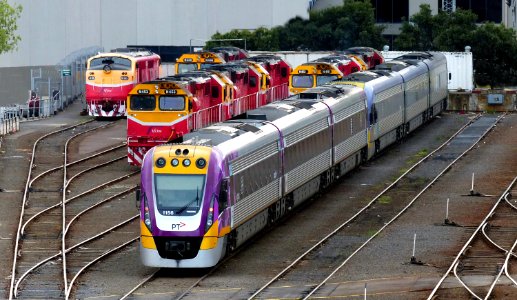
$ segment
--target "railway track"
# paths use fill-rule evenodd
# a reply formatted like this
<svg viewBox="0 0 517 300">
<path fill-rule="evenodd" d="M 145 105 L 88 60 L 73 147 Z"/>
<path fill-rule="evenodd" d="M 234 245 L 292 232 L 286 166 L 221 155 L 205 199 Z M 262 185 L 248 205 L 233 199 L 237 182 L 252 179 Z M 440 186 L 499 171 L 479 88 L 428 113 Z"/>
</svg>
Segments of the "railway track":
<svg viewBox="0 0 517 300">
<path fill-rule="evenodd" d="M 502 116 L 481 116 L 457 133 L 431 153 L 421 153 L 423 157 L 355 214 L 297 258 L 293 262 L 248 298 L 291 297 L 305 299 L 315 296 L 326 295 L 325 284 L 334 274 L 343 269 L 350 260 L 386 228 L 413 205 L 433 184 L 463 156 L 475 146 L 497 123 Z M 293 288 L 287 289 L 278 289 L 286 285 Z M 306 284 L 311 281 L 315 284 Z"/>
<path fill-rule="evenodd" d="M 34 299 L 35 298 L 69 299 L 75 281 L 84 268 L 100 257 L 135 241 L 137 235 L 135 231 L 137 216 L 132 210 L 130 217 L 121 213 L 119 217 L 125 219 L 113 225 L 117 218 L 109 218 L 101 212 L 108 210 L 102 207 L 125 198 L 135 190 L 138 171 L 127 172 L 120 166 L 127 166 L 125 160 L 125 145 L 116 146 L 72 162 L 68 162 L 68 148 L 79 136 L 101 130 L 115 123 L 87 122 L 55 131 L 43 136 L 34 143 L 19 221 L 13 256 L 9 299 L 16 298 Z M 109 236 L 117 236 L 104 239 L 99 238 Z M 106 220 L 99 222 L 99 216 Z"/>
<path fill-rule="evenodd" d="M 464 299 L 504 299 L 504 290 L 506 285 L 517 287 L 517 276 L 512 276 L 510 261 L 515 264 L 517 256 L 517 206 L 511 201 L 512 195 L 517 195 L 517 176 L 502 193 L 482 222 L 473 232 L 459 252 L 450 266 L 430 294 L 428 299 L 447 299 L 451 298 Z M 455 281 L 461 283 L 461 288 L 448 288 L 447 284 Z"/>
<path fill-rule="evenodd" d="M 182 287 L 174 285 L 170 287 L 170 296 L 174 299 L 197 299 L 210 296 L 217 298 L 245 297 L 254 298 L 307 298 L 311 297 L 325 294 L 325 284 L 336 272 L 344 267 L 349 260 L 405 211 L 437 180 L 459 159 L 469 151 L 495 126 L 502 116 L 492 116 L 480 116 L 462 128 L 451 138 L 431 153 L 419 153 L 418 161 L 394 182 L 354 215 L 332 231 L 299 257 L 293 260 L 291 264 L 252 294 L 237 288 L 221 289 L 216 286 L 216 279 L 211 282 L 209 274 L 195 280 L 191 287 L 181 292 Z M 130 295 L 139 291 L 144 294 L 152 294 L 152 286 L 159 281 L 160 273 L 155 273 L 141 282 L 121 299 L 130 298 Z M 213 274 L 217 274 L 217 269 L 224 265 L 224 261 L 212 270 Z"/>
</svg>

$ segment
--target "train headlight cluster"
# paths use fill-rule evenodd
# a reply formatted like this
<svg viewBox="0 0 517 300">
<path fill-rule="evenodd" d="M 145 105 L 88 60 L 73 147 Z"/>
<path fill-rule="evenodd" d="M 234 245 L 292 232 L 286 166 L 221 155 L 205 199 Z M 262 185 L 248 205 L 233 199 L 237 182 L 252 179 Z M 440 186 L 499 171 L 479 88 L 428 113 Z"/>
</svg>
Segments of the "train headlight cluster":
<svg viewBox="0 0 517 300">
<path fill-rule="evenodd" d="M 123 80 L 127 80 L 130 78 L 127 76 L 121 76 L 120 79 Z"/>
<path fill-rule="evenodd" d="M 88 80 L 95 80 L 95 76 L 88 76 Z"/>
<path fill-rule="evenodd" d="M 180 166 L 180 162 L 183 167 L 190 167 L 193 163 L 191 159 L 187 158 L 183 158 L 179 157 L 181 158 L 173 158 L 170 160 L 170 164 L 172 167 L 176 167 Z M 195 166 L 200 169 L 202 169 L 206 168 L 207 164 L 207 162 L 205 158 L 199 158 L 195 160 Z M 166 166 L 167 164 L 167 159 L 163 157 L 160 157 L 155 160 L 155 166 L 158 168 L 162 168 Z M 188 154 L 188 150 L 184 150 L 178 149 L 175 151 L 177 155 L 184 155 Z"/>
<path fill-rule="evenodd" d="M 199 169 L 203 169 L 206 165 L 206 160 L 202 158 L 200 158 L 196 160 L 196 165 Z"/>
<path fill-rule="evenodd" d="M 156 161 L 156 166 L 160 168 L 164 167 L 166 164 L 166 160 L 163 158 L 158 158 Z"/>
<path fill-rule="evenodd" d="M 174 167 L 175 167 L 179 165 L 179 160 L 175 158 L 176 159 L 172 159 L 171 161 L 171 165 Z"/>
</svg>

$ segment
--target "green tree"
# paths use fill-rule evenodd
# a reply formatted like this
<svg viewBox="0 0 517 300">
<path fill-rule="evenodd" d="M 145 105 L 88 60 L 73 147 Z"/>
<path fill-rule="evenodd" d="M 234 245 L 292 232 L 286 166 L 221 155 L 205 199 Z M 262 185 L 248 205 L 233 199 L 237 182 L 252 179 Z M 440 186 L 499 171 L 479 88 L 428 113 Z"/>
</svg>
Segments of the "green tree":
<svg viewBox="0 0 517 300">
<path fill-rule="evenodd" d="M 475 79 L 477 84 L 484 85 L 488 84 L 492 86 L 517 85 L 517 61 L 514 59 L 517 54 L 517 40 L 515 29 L 507 28 L 500 24 L 489 23 L 485 23 L 472 32 L 470 40 L 474 59 Z"/>
<path fill-rule="evenodd" d="M 15 34 L 15 33 L 18 28 L 16 21 L 19 18 L 22 11 L 22 6 L 18 5 L 10 6 L 6 0 L 0 0 L 0 54 L 6 52 L 16 49 L 17 43 L 21 40 L 20 36 Z"/>
<path fill-rule="evenodd" d="M 475 22 L 477 18 L 476 14 L 469 10 L 458 9 L 455 13 L 451 14 L 441 13 L 435 17 L 435 24 L 439 24 L 439 28 L 433 42 L 436 48 L 437 49 L 445 51 L 464 51 L 465 46 L 469 45 L 472 37 L 472 33 L 478 28 Z"/>
<path fill-rule="evenodd" d="M 283 26 L 279 26 L 271 29 L 261 28 L 254 31 L 240 30 L 233 30 L 225 34 L 217 33 L 211 39 L 246 38 L 249 49 L 274 51 L 279 50 L 337 50 L 344 49 L 354 46 L 368 46 L 380 49 L 386 42 L 381 34 L 383 27 L 375 24 L 373 8 L 369 0 L 345 0 L 343 5 L 329 8 L 322 11 L 311 12 L 309 20 L 296 17 L 290 20 Z"/>
<path fill-rule="evenodd" d="M 435 50 L 435 47 L 433 43 L 434 37 L 439 29 L 439 25 L 436 22 L 436 18 L 432 15 L 432 11 L 429 4 L 420 4 L 420 11 L 409 18 L 409 21 L 404 21 L 401 28 L 401 34 L 395 39 L 394 43 L 397 50 L 409 50 L 420 51 Z"/>
<path fill-rule="evenodd" d="M 429 5 L 424 4 L 420 6 L 420 11 L 410 18 L 410 22 L 403 22 L 400 36 L 395 41 L 396 50 L 403 50 L 424 51 L 428 50 L 443 51 L 464 51 L 465 46 L 471 46 L 474 60 L 475 78 L 476 83 L 482 85 L 501 86 L 499 85 L 517 84 L 517 62 L 514 58 L 517 54 L 517 41 L 515 31 L 500 24 L 486 23 L 479 26 L 475 23 L 477 16 L 469 10 L 463 10 L 459 9 L 453 13 L 449 14 L 442 12 L 432 16 Z"/>
</svg>

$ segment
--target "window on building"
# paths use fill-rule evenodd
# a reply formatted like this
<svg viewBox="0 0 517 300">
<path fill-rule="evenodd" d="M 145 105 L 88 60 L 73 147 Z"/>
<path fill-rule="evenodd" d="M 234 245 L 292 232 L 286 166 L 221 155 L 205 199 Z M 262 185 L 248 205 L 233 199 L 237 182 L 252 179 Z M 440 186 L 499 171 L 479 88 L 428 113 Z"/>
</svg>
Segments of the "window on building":
<svg viewBox="0 0 517 300">
<path fill-rule="evenodd" d="M 498 23 L 502 22 L 502 1 L 486 0 L 456 0 L 456 7 L 467 10 L 472 10 L 478 17 L 476 22 L 481 23 L 487 21 Z M 440 7 L 441 9 L 443 0 L 440 0 Z"/>
<path fill-rule="evenodd" d="M 403 19 L 408 20 L 409 16 L 409 0 L 371 0 L 372 5 L 374 9 L 375 18 L 377 23 L 401 23 Z"/>
</svg>

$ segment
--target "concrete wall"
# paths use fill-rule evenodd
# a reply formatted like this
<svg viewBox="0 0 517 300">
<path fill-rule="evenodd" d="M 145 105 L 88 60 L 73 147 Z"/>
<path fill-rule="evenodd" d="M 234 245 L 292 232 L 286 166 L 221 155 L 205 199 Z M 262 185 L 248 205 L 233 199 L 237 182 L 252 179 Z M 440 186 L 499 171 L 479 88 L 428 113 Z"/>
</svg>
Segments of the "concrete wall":
<svg viewBox="0 0 517 300">
<path fill-rule="evenodd" d="M 207 40 L 218 31 L 222 33 L 235 29 L 255 29 L 261 26 L 269 28 L 284 24 L 290 19 L 296 16 L 308 18 L 308 2 L 300 0 L 263 0 L 259 1 L 247 0 L 157 0 L 150 1 L 139 0 L 9 0 L 10 4 L 22 4 L 23 11 L 18 23 L 18 33 L 22 38 L 17 51 L 0 55 L 0 67 L 13 67 L 57 64 L 63 58 L 72 52 L 86 47 L 101 46 L 106 50 L 129 45 L 147 45 L 188 46 L 192 40 L 192 45 L 204 45 L 203 40 Z"/>
<path fill-rule="evenodd" d="M 9 5 L 20 4 L 23 8 L 18 24 L 18 34 L 22 37 L 17 50 L 0 55 L 0 105 L 24 102 L 30 86 L 30 69 L 39 66 L 47 66 L 51 68 L 73 52 L 97 45 L 107 50 L 134 45 L 188 46 L 191 42 L 193 46 L 203 46 L 205 41 L 218 31 L 222 33 L 235 29 L 253 29 L 263 26 L 269 28 L 284 24 L 290 19 L 296 16 L 308 18 L 308 1 L 299 0 L 166 0 L 8 0 Z"/>
</svg>

